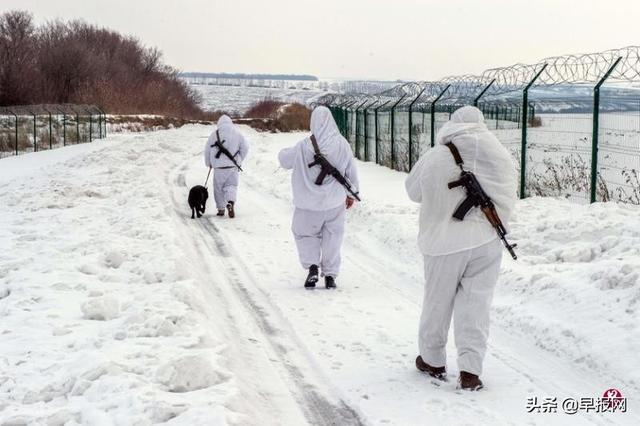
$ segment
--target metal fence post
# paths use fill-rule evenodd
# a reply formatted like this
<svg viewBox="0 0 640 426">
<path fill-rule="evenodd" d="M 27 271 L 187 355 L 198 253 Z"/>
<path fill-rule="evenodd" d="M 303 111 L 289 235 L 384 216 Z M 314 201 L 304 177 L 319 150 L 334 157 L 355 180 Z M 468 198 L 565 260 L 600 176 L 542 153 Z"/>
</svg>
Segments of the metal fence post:
<svg viewBox="0 0 640 426">
<path fill-rule="evenodd" d="M 18 143 L 18 128 L 19 124 L 18 122 L 18 118 L 17 114 L 10 110 L 9 111 L 13 116 L 14 114 L 15 122 L 15 155 L 18 155 L 19 148 Z"/>
<path fill-rule="evenodd" d="M 395 109 L 400 102 L 408 95 L 404 94 L 391 108 L 391 168 L 395 170 Z"/>
<path fill-rule="evenodd" d="M 369 100 L 365 100 L 355 108 L 355 154 L 356 158 L 360 159 L 359 156 L 359 139 L 358 118 L 358 110 Z"/>
<path fill-rule="evenodd" d="M 545 63 L 523 90 L 522 118 L 523 122 L 522 129 L 521 152 L 520 171 L 520 198 L 522 199 L 526 197 L 525 189 L 526 185 L 526 158 L 527 138 L 528 106 L 528 91 L 546 68 L 548 64 Z"/>
<path fill-rule="evenodd" d="M 345 133 L 344 136 L 347 141 L 348 141 L 349 136 L 348 131 L 349 133 L 349 126 L 348 117 L 349 115 L 348 108 L 350 104 L 349 102 L 348 104 L 344 106 L 344 129 Z"/>
<path fill-rule="evenodd" d="M 379 128 L 378 113 L 379 109 L 386 105 L 391 101 L 387 99 L 387 101 L 375 108 L 374 110 L 375 128 L 374 126 L 375 132 L 374 134 L 375 138 L 375 147 L 376 151 L 375 156 L 375 160 L 376 164 L 379 164 L 379 134 L 378 130 Z"/>
<path fill-rule="evenodd" d="M 349 136 L 350 128 L 349 130 L 350 124 L 350 118 L 349 109 L 352 105 L 356 103 L 358 101 L 355 101 L 348 103 L 345 108 L 345 131 L 346 133 L 345 137 L 349 143 Z"/>
<path fill-rule="evenodd" d="M 98 138 L 101 139 L 102 139 L 102 119 L 100 111 L 98 110 L 98 131 Z"/>
<path fill-rule="evenodd" d="M 79 122 L 79 114 L 76 109 L 76 127 L 77 137 L 76 142 L 77 144 L 81 143 L 80 141 Z"/>
<path fill-rule="evenodd" d="M 66 113 L 62 110 L 58 108 L 57 107 L 58 112 L 62 113 L 63 117 L 63 146 L 66 146 Z"/>
<path fill-rule="evenodd" d="M 599 125 L 600 88 L 604 82 L 605 82 L 622 59 L 622 57 L 618 57 L 615 61 L 594 87 L 593 127 L 591 160 L 590 192 L 590 202 L 593 203 L 597 201 L 597 186 L 598 164 Z"/>
<path fill-rule="evenodd" d="M 37 130 L 37 117 L 36 113 L 33 113 L 33 130 L 34 134 L 33 138 L 34 142 L 34 152 L 37 152 L 38 150 L 38 145 Z"/>
<path fill-rule="evenodd" d="M 36 152 L 38 151 L 37 146 L 37 124 L 36 120 L 37 120 L 35 112 L 31 111 L 28 112 L 31 112 L 33 119 L 33 138 L 34 148 L 34 152 Z"/>
<path fill-rule="evenodd" d="M 348 139 L 348 107 L 350 104 L 350 102 L 347 102 L 342 108 L 342 121 L 343 125 L 344 137 Z"/>
<path fill-rule="evenodd" d="M 106 139 L 107 135 L 107 120 L 106 113 L 103 111 L 105 110 L 100 109 L 101 112 L 103 116 L 104 130 L 104 136 Z"/>
<path fill-rule="evenodd" d="M 478 107 L 478 103 L 480 99 L 486 92 L 494 83 L 497 80 L 493 79 L 479 94 L 474 100 L 473 105 L 473 106 Z"/>
<path fill-rule="evenodd" d="M 92 112 L 90 111 L 88 112 L 89 116 L 89 141 L 91 144 L 92 140 Z"/>
<path fill-rule="evenodd" d="M 365 142 L 364 151 L 364 159 L 365 161 L 369 161 L 369 154 L 368 141 L 367 120 L 367 110 L 377 102 L 377 100 L 374 100 L 374 102 L 366 107 L 365 107 L 363 111 L 364 113 L 364 144 Z"/>
<path fill-rule="evenodd" d="M 52 149 L 52 116 L 51 112 L 45 109 L 47 111 L 49 119 L 49 135 L 50 149 Z"/>
<path fill-rule="evenodd" d="M 343 103 L 340 107 L 341 111 L 341 129 L 343 137 L 347 138 L 346 123 L 346 106 L 348 102 L 347 103 Z"/>
<path fill-rule="evenodd" d="M 419 93 L 412 101 L 409 106 L 409 118 L 408 125 L 409 123 L 408 135 L 408 141 L 409 145 L 408 149 L 409 157 L 409 169 L 411 169 L 413 165 L 413 155 L 412 132 L 412 109 L 414 104 L 420 97 L 424 92 L 428 86 L 425 86 Z"/>
<path fill-rule="evenodd" d="M 443 91 L 439 93 L 439 94 L 431 103 L 430 111 L 431 117 L 430 129 L 431 129 L 430 133 L 431 141 L 431 147 L 434 147 L 435 143 L 435 111 L 436 101 L 437 103 L 449 88 L 451 84 L 448 84 Z"/>
</svg>

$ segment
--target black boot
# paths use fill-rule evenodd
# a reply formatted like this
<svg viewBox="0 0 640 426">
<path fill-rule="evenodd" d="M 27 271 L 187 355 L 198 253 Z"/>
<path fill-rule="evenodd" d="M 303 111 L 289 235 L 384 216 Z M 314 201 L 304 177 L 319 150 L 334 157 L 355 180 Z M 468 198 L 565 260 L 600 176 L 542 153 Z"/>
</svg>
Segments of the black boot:
<svg viewBox="0 0 640 426">
<path fill-rule="evenodd" d="M 430 375 L 430 376 L 443 381 L 447 381 L 446 374 L 446 367 L 442 366 L 443 367 L 435 367 L 428 364 L 424 361 L 420 355 L 415 359 L 415 364 L 417 369 Z"/>
<path fill-rule="evenodd" d="M 458 388 L 463 390 L 474 391 L 479 390 L 483 388 L 483 384 L 477 375 L 464 371 L 460 371 L 458 382 Z"/>
<path fill-rule="evenodd" d="M 304 287 L 307 289 L 311 289 L 315 288 L 316 283 L 318 280 L 318 266 L 316 265 L 311 265 L 309 268 L 309 272 L 305 282 Z"/>
<path fill-rule="evenodd" d="M 227 207 L 229 218 L 234 218 L 235 216 L 234 203 L 233 201 L 229 201 L 227 205 Z"/>
<path fill-rule="evenodd" d="M 336 287 L 336 285 L 335 278 L 331 276 L 325 276 L 325 285 L 326 289 L 335 289 Z"/>
</svg>

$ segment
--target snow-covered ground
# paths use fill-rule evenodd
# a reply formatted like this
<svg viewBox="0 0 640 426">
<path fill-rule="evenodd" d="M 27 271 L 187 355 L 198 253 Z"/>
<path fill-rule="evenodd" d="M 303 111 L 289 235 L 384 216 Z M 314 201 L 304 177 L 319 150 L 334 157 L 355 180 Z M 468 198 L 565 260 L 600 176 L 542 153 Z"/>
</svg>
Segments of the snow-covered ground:
<svg viewBox="0 0 640 426">
<path fill-rule="evenodd" d="M 153 133 L 111 135 L 107 140 L 0 160 L 0 424 L 137 425 L 160 423 L 187 425 L 242 424 L 498 425 L 503 424 L 640 424 L 640 372 L 636 366 L 640 349 L 640 208 L 616 204 L 580 205 L 557 199 L 533 198 L 519 202 L 510 237 L 518 244 L 519 261 L 505 257 L 494 303 L 492 333 L 483 376 L 486 388 L 474 394 L 455 391 L 455 347 L 449 345 L 449 383 L 437 386 L 415 370 L 417 328 L 422 296 L 422 263 L 415 244 L 418 208 L 403 195 L 404 174 L 369 163 L 359 163 L 364 201 L 350 211 L 338 291 L 305 291 L 289 227 L 292 212 L 288 173 L 277 166 L 276 151 L 299 140 L 303 134 L 259 134 L 245 127 L 253 149 L 242 176 L 237 219 L 217 218 L 209 211 L 201 220 L 191 220 L 186 201 L 188 189 L 207 177 L 200 152 L 211 128 L 192 126 Z M 627 399 L 627 413 L 562 413 L 527 413 L 528 398 L 598 398 L 609 388 L 618 388 Z"/>
</svg>

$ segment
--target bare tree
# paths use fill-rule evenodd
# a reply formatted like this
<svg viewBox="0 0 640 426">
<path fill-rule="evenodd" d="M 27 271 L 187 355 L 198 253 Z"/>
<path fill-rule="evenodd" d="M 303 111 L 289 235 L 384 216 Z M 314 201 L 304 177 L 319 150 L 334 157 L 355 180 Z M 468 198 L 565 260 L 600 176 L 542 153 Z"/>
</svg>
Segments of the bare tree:
<svg viewBox="0 0 640 426">
<path fill-rule="evenodd" d="M 31 87 L 35 83 L 34 78 L 34 28 L 32 15 L 23 11 L 11 11 L 0 15 L 0 105 L 8 105 L 21 102 L 29 101 L 31 97 Z"/>
<path fill-rule="evenodd" d="M 7 105 L 35 102 L 42 103 L 94 103 L 116 113 L 153 113 L 183 117 L 200 118 L 206 114 L 198 107 L 199 97 L 178 77 L 179 71 L 162 63 L 162 53 L 156 48 L 145 47 L 138 39 L 79 21 L 51 21 L 37 28 L 33 24 L 32 16 L 26 12 L 8 12 L 0 16 L 0 105 Z"/>
</svg>

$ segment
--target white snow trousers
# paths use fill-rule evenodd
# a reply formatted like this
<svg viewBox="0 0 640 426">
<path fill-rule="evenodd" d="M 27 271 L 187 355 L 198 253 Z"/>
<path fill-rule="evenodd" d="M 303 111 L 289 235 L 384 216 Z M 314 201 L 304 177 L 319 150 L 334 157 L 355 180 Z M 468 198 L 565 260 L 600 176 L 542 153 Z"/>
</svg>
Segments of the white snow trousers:
<svg viewBox="0 0 640 426">
<path fill-rule="evenodd" d="M 214 198 L 217 210 L 223 210 L 229 201 L 236 201 L 238 182 L 239 184 L 239 170 L 234 166 L 233 168 L 215 168 L 214 171 L 213 183 L 214 189 Z"/>
<path fill-rule="evenodd" d="M 338 277 L 341 260 L 340 251 L 344 233 L 345 213 L 346 209 L 344 204 L 336 208 L 324 211 L 315 211 L 296 208 L 293 216 L 292 229 L 297 248 L 300 262 L 305 270 L 314 264 L 319 266 L 324 276 Z"/>
<path fill-rule="evenodd" d="M 452 314 L 454 318 L 454 334 L 458 357 L 457 361 L 459 369 L 479 376 L 482 372 L 482 365 L 486 350 L 489 331 L 490 311 L 494 288 L 498 278 L 502 254 L 502 244 L 498 238 L 488 243 L 475 248 L 447 255 L 435 256 L 424 256 L 425 274 L 425 291 L 419 331 L 419 348 L 422 359 L 431 366 L 441 367 L 446 365 L 446 346 Z"/>
</svg>

